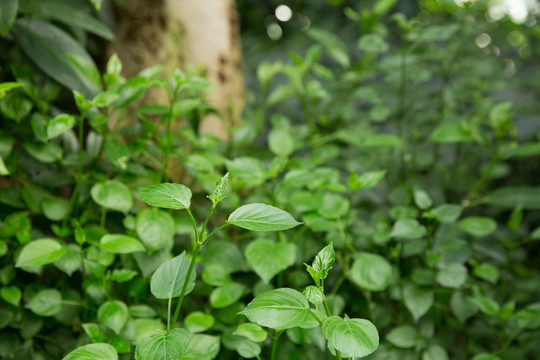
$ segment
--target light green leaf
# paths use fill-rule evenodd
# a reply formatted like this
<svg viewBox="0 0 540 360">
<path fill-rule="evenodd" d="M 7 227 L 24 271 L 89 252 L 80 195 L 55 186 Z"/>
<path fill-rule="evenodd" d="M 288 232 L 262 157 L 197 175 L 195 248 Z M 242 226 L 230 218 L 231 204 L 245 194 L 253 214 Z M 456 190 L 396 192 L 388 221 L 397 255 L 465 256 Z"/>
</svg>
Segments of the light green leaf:
<svg viewBox="0 0 540 360">
<path fill-rule="evenodd" d="M 243 186 L 252 187 L 262 185 L 266 179 L 265 169 L 261 161 L 255 158 L 247 157 L 240 157 L 232 160 L 226 160 L 225 164 L 233 179 L 236 182 Z"/>
<path fill-rule="evenodd" d="M 444 348 L 438 345 L 430 345 L 422 354 L 422 360 L 449 360 L 448 354 Z"/>
<path fill-rule="evenodd" d="M 136 231 L 138 236 L 149 251 L 156 251 L 165 247 L 172 242 L 175 232 L 175 224 L 171 215 L 164 211 L 154 208 L 145 209 L 138 213 L 136 219 Z"/>
<path fill-rule="evenodd" d="M 266 239 L 258 239 L 249 243 L 245 250 L 245 255 L 248 262 L 257 274 L 266 284 L 277 274 L 294 264 L 296 259 L 296 247 L 294 244 L 284 243 L 276 243 L 273 241 Z"/>
<path fill-rule="evenodd" d="M 311 286 L 306 287 L 302 293 L 308 300 L 310 302 L 316 306 L 316 307 L 323 303 L 324 299 L 324 295 L 320 288 L 319 287 L 310 285 Z"/>
<path fill-rule="evenodd" d="M 101 81 L 98 69 L 91 57 L 81 45 L 65 32 L 49 22 L 35 18 L 20 18 L 14 24 L 12 31 L 16 41 L 30 58 L 48 75 L 63 85 L 70 89 L 79 91 L 87 96 L 92 96 L 97 93 L 101 87 Z"/>
<path fill-rule="evenodd" d="M 351 173 L 348 179 L 348 186 L 353 190 L 363 189 L 367 189 L 372 188 L 379 184 L 386 174 L 388 170 L 377 170 L 368 172 L 358 175 L 355 173 Z"/>
<path fill-rule="evenodd" d="M 448 266 L 440 270 L 437 275 L 437 282 L 441 285 L 445 287 L 452 288 L 458 288 L 462 287 L 467 279 L 467 269 L 464 265 L 455 263 Z"/>
<path fill-rule="evenodd" d="M 244 337 L 229 334 L 225 334 L 222 339 L 224 346 L 228 349 L 236 351 L 240 356 L 244 359 L 254 358 L 259 356 L 261 352 L 261 346 L 258 344 Z"/>
<path fill-rule="evenodd" d="M 463 209 L 460 205 L 450 204 L 444 204 L 437 207 L 430 212 L 431 215 L 436 218 L 439 222 L 444 223 L 452 223 L 456 221 L 461 215 Z"/>
<path fill-rule="evenodd" d="M 44 238 L 42 239 L 34 240 L 25 245 L 18 257 L 15 267 L 28 267 L 48 264 L 53 262 L 62 256 L 66 250 L 62 245 L 55 240 L 48 238 Z"/>
<path fill-rule="evenodd" d="M 452 123 L 443 123 L 436 128 L 431 134 L 431 139 L 436 142 L 441 143 L 448 143 L 471 142 L 473 138 L 466 132 L 460 124 Z"/>
<path fill-rule="evenodd" d="M 120 182 L 115 180 L 108 180 L 106 181 L 97 183 L 92 186 L 90 194 L 93 200 L 99 205 L 108 209 L 114 210 L 126 213 L 132 208 L 133 200 L 131 192 L 127 186 Z"/>
<path fill-rule="evenodd" d="M 470 360 L 501 360 L 501 358 L 497 356 L 486 353 L 481 353 L 476 355 Z"/>
<path fill-rule="evenodd" d="M 424 226 L 420 225 L 416 219 L 399 219 L 394 225 L 390 234 L 390 237 L 394 237 L 404 239 L 417 239 L 422 237 L 426 234 L 426 230 Z"/>
<path fill-rule="evenodd" d="M 7 168 L 4 161 L 3 160 L 1 156 L 0 157 L 0 176 L 6 176 L 10 174 L 10 172 Z"/>
<path fill-rule="evenodd" d="M 392 274 L 392 269 L 390 263 L 380 255 L 368 253 L 360 253 L 356 258 L 350 270 L 351 281 L 360 287 L 370 291 L 382 291 L 386 289 L 390 282 Z"/>
<path fill-rule="evenodd" d="M 494 284 L 498 281 L 500 275 L 499 270 L 497 267 L 491 264 L 487 263 L 484 263 L 474 267 L 473 273 L 474 275 L 491 283 Z"/>
<path fill-rule="evenodd" d="M 116 137 L 107 137 L 105 141 L 103 149 L 108 160 L 115 166 L 124 171 L 127 170 L 127 165 L 130 157 L 130 153 L 129 148 Z"/>
<path fill-rule="evenodd" d="M 275 155 L 280 156 L 286 157 L 293 153 L 294 149 L 294 140 L 290 133 L 287 129 L 277 128 L 270 131 L 268 135 L 268 145 L 270 149 Z"/>
<path fill-rule="evenodd" d="M 388 342 L 397 347 L 402 348 L 411 348 L 415 346 L 417 342 L 418 335 L 416 330 L 411 326 L 407 325 L 403 325 L 395 328 L 391 330 L 388 334 L 386 338 Z"/>
<path fill-rule="evenodd" d="M 205 266 L 202 275 L 202 280 L 206 283 L 213 286 L 221 286 L 232 281 L 228 270 L 224 266 L 217 264 L 211 264 Z"/>
<path fill-rule="evenodd" d="M 142 341 L 136 348 L 135 355 L 136 360 L 177 360 L 185 353 L 190 341 L 189 335 L 185 329 L 176 328 L 169 331 L 160 331 L 153 334 Z"/>
<path fill-rule="evenodd" d="M 40 316 L 52 316 L 56 314 L 61 311 L 62 305 L 62 297 L 59 291 L 54 289 L 46 289 L 42 290 L 35 295 L 26 306 L 36 314 Z"/>
<path fill-rule="evenodd" d="M 67 216 L 69 209 L 69 201 L 63 198 L 59 197 L 46 197 L 41 203 L 41 208 L 45 216 L 50 220 L 55 221 L 59 221 L 63 219 Z"/>
<path fill-rule="evenodd" d="M 380 16 L 386 13 L 392 9 L 398 1 L 399 0 L 379 0 L 374 4 L 373 9 L 373 13 Z"/>
<path fill-rule="evenodd" d="M 215 206 L 225 198 L 225 191 L 227 190 L 229 173 L 227 173 L 217 181 L 216 186 L 214 192 L 210 195 L 207 197 L 213 202 L 214 206 Z"/>
<path fill-rule="evenodd" d="M 16 18 L 18 7 L 18 0 L 4 0 L 0 2 L 0 36 L 4 36 L 8 33 Z"/>
<path fill-rule="evenodd" d="M 413 195 L 415 203 L 420 209 L 425 210 L 432 206 L 432 200 L 431 198 L 426 191 L 423 190 L 416 187 L 413 191 Z"/>
<path fill-rule="evenodd" d="M 132 305 L 128 307 L 130 317 L 141 318 L 152 318 L 156 316 L 156 312 L 153 308 L 148 305 L 144 304 L 135 304 L 137 305 Z"/>
<path fill-rule="evenodd" d="M 61 160 L 63 155 L 63 151 L 61 147 L 56 144 L 52 143 L 43 143 L 34 142 L 30 143 L 23 143 L 23 148 L 33 157 L 41 162 L 46 163 L 50 163 Z"/>
<path fill-rule="evenodd" d="M 100 323 L 108 327 L 113 330 L 118 335 L 126 323 L 128 319 L 128 308 L 122 301 L 116 300 L 106 301 L 99 307 L 97 315 Z"/>
<path fill-rule="evenodd" d="M 184 251 L 179 255 L 165 262 L 159 266 L 152 276 L 150 285 L 152 294 L 159 299 L 167 299 L 177 297 L 181 294 L 181 291 L 185 281 L 190 263 Z M 185 294 L 189 293 L 194 289 L 196 275 L 194 270 L 193 270 L 189 279 Z"/>
<path fill-rule="evenodd" d="M 134 319 L 135 331 L 135 344 L 140 344 L 148 337 L 155 333 L 156 331 L 165 329 L 165 326 L 161 320 L 157 319 Z"/>
<path fill-rule="evenodd" d="M 250 321 L 254 322 L 262 326 L 278 329 L 286 329 L 296 327 L 301 325 L 311 316 L 308 301 L 302 294 L 295 290 L 288 288 L 281 288 L 268 291 L 261 294 L 248 304 L 246 308 L 238 314 L 246 315 Z"/>
<path fill-rule="evenodd" d="M 75 124 L 75 117 L 71 115 L 65 114 L 61 114 L 50 120 L 47 126 L 47 138 L 52 139 L 56 137 L 73 128 Z"/>
<path fill-rule="evenodd" d="M 183 356 L 178 360 L 210 360 L 214 359 L 218 355 L 220 348 L 220 337 L 200 334 L 196 334 L 192 336 L 187 349 Z"/>
<path fill-rule="evenodd" d="M 163 208 L 176 209 L 184 209 L 190 207 L 192 194 L 190 189 L 183 185 L 171 183 L 164 183 L 140 188 L 139 191 L 142 201 L 151 206 Z"/>
<path fill-rule="evenodd" d="M 347 215 L 350 209 L 350 201 L 339 195 L 331 193 L 327 193 L 323 196 L 323 200 L 317 212 L 322 216 L 329 219 L 343 218 Z"/>
<path fill-rule="evenodd" d="M 320 286 L 321 282 L 319 282 L 327 277 L 329 271 L 332 267 L 334 263 L 335 259 L 335 254 L 332 241 L 331 243 L 322 249 L 316 256 L 311 266 L 306 265 L 308 273 L 309 273 L 317 286 Z"/>
<path fill-rule="evenodd" d="M 231 282 L 217 288 L 213 290 L 210 296 L 210 303 L 212 307 L 217 308 L 223 308 L 228 306 L 234 303 L 239 300 L 242 296 L 246 288 L 244 285 L 235 282 Z"/>
<path fill-rule="evenodd" d="M 227 223 L 238 226 L 245 229 L 255 231 L 277 231 L 286 230 L 294 227 L 302 223 L 296 221 L 290 214 L 282 210 L 272 206 L 259 203 L 250 204 L 242 206 L 231 213 L 227 221 Z"/>
<path fill-rule="evenodd" d="M 115 348 L 108 344 L 102 343 L 97 344 L 91 344 L 82 346 L 69 353 L 63 360 L 118 360 L 118 354 Z"/>
<path fill-rule="evenodd" d="M 18 307 L 22 296 L 21 290 L 18 287 L 14 286 L 5 286 L 0 289 L 0 296 L 7 302 L 17 307 Z"/>
<path fill-rule="evenodd" d="M 481 312 L 485 313 L 486 315 L 495 316 L 499 314 L 500 310 L 500 306 L 497 302 L 492 299 L 488 297 L 482 296 L 471 297 L 471 302 L 475 304 Z"/>
<path fill-rule="evenodd" d="M 483 202 L 487 204 L 509 208 L 513 208 L 518 205 L 522 205 L 524 209 L 540 209 L 540 187 L 504 187 L 488 194 L 483 198 Z"/>
<path fill-rule="evenodd" d="M 208 314 L 198 311 L 189 313 L 184 320 L 185 326 L 190 333 L 194 333 L 203 332 L 211 328 L 215 321 L 214 317 L 210 314 Z"/>
<path fill-rule="evenodd" d="M 354 358 L 367 356 L 376 350 L 379 344 L 379 335 L 377 329 L 370 321 L 363 319 L 350 319 L 346 321 L 337 316 L 330 316 L 324 320 L 322 327 L 323 333 L 327 340 L 329 345 L 340 351 L 346 357 Z"/>
<path fill-rule="evenodd" d="M 102 343 L 107 341 L 107 336 L 105 332 L 98 324 L 94 323 L 85 323 L 83 324 L 82 325 L 83 329 L 89 338 L 95 343 Z"/>
<path fill-rule="evenodd" d="M 452 312 L 461 322 L 465 322 L 469 318 L 474 315 L 478 312 L 476 305 L 471 301 L 470 297 L 465 296 L 461 291 L 455 291 L 450 300 L 450 308 Z"/>
<path fill-rule="evenodd" d="M 134 252 L 145 251 L 144 247 L 140 241 L 133 237 L 121 234 L 106 234 L 101 238 L 99 247 L 103 250 L 106 251 L 119 254 L 133 253 Z"/>
<path fill-rule="evenodd" d="M 111 281 L 115 281 L 120 283 L 129 281 L 135 277 L 138 274 L 137 271 L 132 270 L 128 269 L 114 269 L 111 274 Z"/>
<path fill-rule="evenodd" d="M 472 217 L 468 217 L 459 221 L 459 227 L 466 232 L 474 236 L 481 237 L 486 236 L 492 233 L 497 230 L 497 225 L 496 221 L 492 219 L 487 217 L 474 216 Z"/>
<path fill-rule="evenodd" d="M 434 292 L 429 289 L 424 289 L 412 284 L 405 284 L 403 291 L 404 303 L 407 308 L 411 313 L 413 317 L 416 322 L 424 315 L 429 311 L 434 302 Z"/>
<path fill-rule="evenodd" d="M 263 328 L 256 324 L 250 323 L 244 323 L 239 325 L 233 334 L 236 335 L 245 337 L 250 340 L 256 342 L 262 342 L 266 340 L 268 334 Z"/>
</svg>

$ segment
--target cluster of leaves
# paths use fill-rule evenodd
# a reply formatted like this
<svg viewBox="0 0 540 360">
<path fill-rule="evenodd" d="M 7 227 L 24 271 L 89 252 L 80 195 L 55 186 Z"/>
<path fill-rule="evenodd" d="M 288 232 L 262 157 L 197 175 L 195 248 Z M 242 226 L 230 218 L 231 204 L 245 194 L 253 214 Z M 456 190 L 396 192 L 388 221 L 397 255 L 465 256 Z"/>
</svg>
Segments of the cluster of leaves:
<svg viewBox="0 0 540 360">
<path fill-rule="evenodd" d="M 396 13 L 389 24 L 379 22 L 396 2 L 383 0 L 371 9 L 345 11 L 359 26 L 358 57 L 335 35 L 317 28 L 308 33 L 318 43 L 302 55 L 291 53 L 292 62 L 262 63 L 257 72 L 261 89 L 243 124 L 234 130 L 230 144 L 196 132 L 197 120 L 210 111 L 204 100 L 205 79 L 176 71 L 167 79 L 160 78 L 160 67 L 147 69 L 129 80 L 121 77 L 121 63 L 115 55 L 109 60 L 103 79 L 106 89 L 89 91 L 48 72 L 39 55 L 27 51 L 19 34 L 12 37 L 39 68 L 21 65 L 11 58 L 10 79 L 0 85 L 1 132 L 0 137 L 0 357 L 27 359 L 228 359 L 245 358 L 274 359 L 371 358 L 487 360 L 533 358 L 539 350 L 540 311 L 538 257 L 540 190 L 530 185 L 533 172 L 522 163 L 540 153 L 539 139 L 523 136 L 513 120 L 516 109 L 496 91 L 504 79 L 504 61 L 488 55 L 473 42 L 478 33 L 493 31 L 494 25 L 481 20 L 484 9 L 466 8 L 451 13 L 427 0 L 432 19 L 419 22 Z M 138 101 L 150 87 L 159 87 L 168 93 L 168 105 L 142 104 Z M 42 20 L 14 16 L 2 33 L 24 33 L 26 23 Z M 73 76 L 88 85 L 84 65 L 77 56 L 67 62 L 84 71 Z M 75 91 L 67 102 L 52 78 Z M 68 26 L 80 26 L 57 17 L 50 19 Z M 78 109 L 66 110 L 70 101 Z"/>
</svg>

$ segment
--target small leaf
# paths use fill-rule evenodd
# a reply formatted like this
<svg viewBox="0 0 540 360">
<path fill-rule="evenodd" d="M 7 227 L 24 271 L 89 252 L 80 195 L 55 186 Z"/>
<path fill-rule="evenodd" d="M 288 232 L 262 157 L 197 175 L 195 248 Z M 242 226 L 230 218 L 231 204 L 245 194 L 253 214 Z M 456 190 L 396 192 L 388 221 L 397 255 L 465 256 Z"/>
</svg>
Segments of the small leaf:
<svg viewBox="0 0 540 360">
<path fill-rule="evenodd" d="M 281 288 L 268 291 L 261 294 L 248 304 L 246 308 L 239 313 L 248 317 L 249 320 L 260 325 L 276 329 L 286 329 L 296 327 L 302 325 L 311 315 L 308 301 L 302 294 L 295 290 L 288 288 Z"/>
<path fill-rule="evenodd" d="M 136 348 L 135 355 L 136 360 L 178 360 L 185 352 L 188 347 L 190 340 L 189 335 L 185 329 L 176 328 L 167 332 L 163 331 L 156 332 L 142 341 Z"/>
<path fill-rule="evenodd" d="M 424 315 L 427 313 L 432 306 L 434 302 L 434 294 L 432 290 L 428 289 L 423 289 L 412 284 L 406 284 L 403 291 L 404 303 L 407 308 L 411 313 L 413 317 L 416 322 Z"/>
<path fill-rule="evenodd" d="M 207 314 L 199 311 L 195 311 L 187 315 L 184 321 L 185 326 L 190 333 L 194 333 L 203 332 L 211 328 L 215 322 L 214 318 L 211 314 Z"/>
<path fill-rule="evenodd" d="M 52 316 L 56 314 L 61 311 L 62 305 L 62 299 L 61 295 L 59 291 L 54 289 L 46 289 L 42 290 L 35 295 L 26 306 L 28 308 L 38 315 L 41 316 Z"/>
<path fill-rule="evenodd" d="M 444 348 L 438 345 L 430 345 L 422 354 L 422 360 L 449 360 L 448 354 Z"/>
<path fill-rule="evenodd" d="M 183 356 L 178 360 L 211 360 L 217 357 L 220 349 L 220 337 L 201 334 L 196 334 L 192 336 L 187 349 Z M 140 360 L 146 360 L 145 358 Z"/>
<path fill-rule="evenodd" d="M 33 157 L 39 161 L 45 163 L 52 163 L 61 160 L 63 155 L 63 149 L 56 144 L 52 143 L 43 144 L 43 143 L 33 143 L 23 143 L 23 148 Z"/>
<path fill-rule="evenodd" d="M 395 346 L 399 348 L 411 348 L 415 346 L 417 342 L 418 335 L 416 330 L 411 326 L 407 325 L 403 325 L 395 328 L 391 330 L 388 334 L 386 338 L 388 342 Z"/>
<path fill-rule="evenodd" d="M 379 335 L 377 329 L 370 321 L 363 319 L 350 319 L 346 321 L 337 316 L 330 316 L 324 320 L 322 327 L 323 333 L 327 340 L 329 345 L 340 351 L 346 357 L 356 358 L 357 357 L 364 357 L 372 353 L 378 348 L 379 342 Z"/>
<path fill-rule="evenodd" d="M 48 122 L 47 127 L 47 138 L 52 139 L 56 137 L 73 128 L 75 124 L 75 117 L 71 115 L 65 114 L 60 114 Z"/>
<path fill-rule="evenodd" d="M 91 344 L 82 346 L 69 353 L 63 360 L 118 360 L 118 354 L 115 348 L 108 344 L 102 343 L 97 344 Z"/>
<path fill-rule="evenodd" d="M 62 245 L 55 240 L 48 238 L 34 240 L 25 245 L 18 257 L 15 267 L 28 267 L 48 264 L 53 262 L 62 256 L 66 250 L 62 246 Z"/>
<path fill-rule="evenodd" d="M 415 203 L 419 208 L 424 210 L 429 208 L 432 204 L 432 200 L 431 198 L 426 191 L 423 190 L 416 187 L 413 191 L 413 195 Z"/>
<path fill-rule="evenodd" d="M 259 203 L 250 204 L 242 206 L 231 213 L 227 221 L 227 223 L 238 226 L 245 229 L 255 231 L 277 231 L 286 230 L 294 227 L 302 223 L 296 221 L 290 214 L 282 210 L 272 206 Z"/>
<path fill-rule="evenodd" d="M 478 296 L 476 297 L 472 297 L 470 300 L 477 306 L 479 310 L 487 315 L 494 316 L 498 315 L 500 311 L 500 306 L 497 302 L 490 298 L 483 296 Z"/>
<path fill-rule="evenodd" d="M 225 191 L 227 190 L 229 173 L 226 173 L 216 184 L 216 186 L 214 191 L 211 196 L 210 194 L 208 197 L 213 203 L 215 207 L 219 202 L 221 202 L 225 196 Z"/>
<path fill-rule="evenodd" d="M 127 186 L 120 182 L 115 180 L 109 180 L 104 182 L 100 182 L 93 185 L 91 189 L 91 196 L 94 201 L 101 206 L 110 209 L 126 213 L 130 210 L 133 204 L 133 200 L 131 192 Z"/>
<path fill-rule="evenodd" d="M 7 287 L 2 287 L 0 290 L 0 296 L 7 302 L 17 307 L 18 307 L 22 296 L 21 290 L 18 287 L 14 286 L 5 286 Z"/>
<path fill-rule="evenodd" d="M 104 147 L 104 151 L 107 158 L 112 164 L 122 170 L 127 170 L 127 166 L 130 156 L 130 152 L 128 147 L 124 144 L 117 138 L 113 137 L 108 137 L 105 141 Z"/>
<path fill-rule="evenodd" d="M 121 330 L 127 322 L 128 318 L 128 308 L 122 301 L 114 300 L 112 301 L 107 301 L 100 306 L 97 313 L 99 322 L 113 330 L 117 334 L 119 334 Z"/>
<path fill-rule="evenodd" d="M 351 268 L 350 273 L 351 280 L 360 287 L 370 291 L 382 291 L 386 289 L 390 282 L 392 274 L 392 268 L 389 262 L 380 255 L 368 253 L 360 253 L 355 260 Z"/>
<path fill-rule="evenodd" d="M 487 217 L 482 217 L 477 216 L 473 217 L 468 217 L 463 219 L 459 222 L 459 226 L 461 229 L 474 236 L 481 237 L 486 236 L 492 233 L 497 229 L 497 225 L 496 221 L 492 219 Z"/>
<path fill-rule="evenodd" d="M 323 303 L 324 299 L 324 295 L 322 291 L 321 291 L 319 287 L 310 285 L 311 286 L 306 287 L 306 288 L 302 293 L 308 300 L 310 302 L 317 307 L 318 306 Z"/>
<path fill-rule="evenodd" d="M 141 210 L 137 215 L 136 220 L 136 231 L 138 236 L 149 251 L 153 252 L 164 248 L 173 241 L 173 239 L 175 232 L 175 224 L 171 215 L 165 211 L 154 208 Z"/>
<path fill-rule="evenodd" d="M 239 300 L 242 296 L 246 288 L 244 285 L 235 282 L 231 282 L 217 288 L 213 290 L 210 296 L 210 303 L 212 307 L 217 308 L 223 308 L 228 306 L 234 303 Z"/>
<path fill-rule="evenodd" d="M 460 205 L 450 204 L 444 204 L 437 207 L 430 212 L 439 222 L 444 223 L 452 223 L 456 221 L 461 215 L 463 209 Z"/>
<path fill-rule="evenodd" d="M 540 187 L 503 187 L 488 194 L 483 198 L 483 202 L 487 204 L 509 208 L 513 208 L 518 205 L 523 206 L 523 209 L 540 209 Z"/>
<path fill-rule="evenodd" d="M 291 132 L 286 129 L 274 128 L 269 132 L 268 137 L 268 144 L 269 148 L 275 155 L 285 157 L 289 156 L 294 150 L 294 140 L 292 136 L 291 137 Z"/>
<path fill-rule="evenodd" d="M 178 297 L 181 293 L 182 288 L 186 279 L 187 273 L 190 265 L 190 261 L 187 258 L 185 250 L 179 255 L 165 262 L 159 266 L 152 276 L 150 285 L 152 294 L 159 299 L 166 299 Z M 194 269 L 191 274 L 185 294 L 189 293 L 194 289 L 196 275 Z"/>
<path fill-rule="evenodd" d="M 267 283 L 277 274 L 294 264 L 296 259 L 296 247 L 294 244 L 282 243 L 276 243 L 273 241 L 266 239 L 258 239 L 249 243 L 245 250 L 245 255 L 248 262 L 263 281 Z"/>
<path fill-rule="evenodd" d="M 92 341 L 92 342 L 97 343 L 102 343 L 107 341 L 107 336 L 105 332 L 98 324 L 94 323 L 84 323 L 86 324 L 82 324 L 82 326 L 85 332 Z"/>
<path fill-rule="evenodd" d="M 256 342 L 262 342 L 266 340 L 268 334 L 263 328 L 256 324 L 250 323 L 244 323 L 239 325 L 233 334 L 236 335 L 245 337 L 250 340 Z"/>
<path fill-rule="evenodd" d="M 50 220 L 55 221 L 59 221 L 63 219 L 67 216 L 69 209 L 69 201 L 63 198 L 59 197 L 47 197 L 41 201 L 41 208 L 45 216 Z"/>
<path fill-rule="evenodd" d="M 141 188 L 139 190 L 142 201 L 151 206 L 163 208 L 176 209 L 184 209 L 190 207 L 192 194 L 190 189 L 183 185 L 170 183 L 165 183 L 161 184 L 153 185 Z"/>
<path fill-rule="evenodd" d="M 499 273 L 499 269 L 495 266 L 491 264 L 487 263 L 484 263 L 479 265 L 474 268 L 473 273 L 474 275 L 491 283 L 495 284 L 498 280 L 500 275 Z"/>
<path fill-rule="evenodd" d="M 437 282 L 441 285 L 445 287 L 452 288 L 459 288 L 463 286 L 467 278 L 467 269 L 464 265 L 455 263 L 448 266 L 440 270 L 437 276 Z"/>
<path fill-rule="evenodd" d="M 383 179 L 387 172 L 387 170 L 378 170 L 374 171 L 367 172 L 361 175 L 357 175 L 356 173 L 351 173 L 349 177 L 348 182 L 349 187 L 353 190 L 363 189 L 367 189 L 372 188 L 379 184 L 379 182 Z"/>
<path fill-rule="evenodd" d="M 417 239 L 422 237 L 426 234 L 426 230 L 424 226 L 420 225 L 416 219 L 399 219 L 394 225 L 390 234 L 390 237 L 394 237 L 404 239 Z"/>
<path fill-rule="evenodd" d="M 106 234 L 101 238 L 99 247 L 103 250 L 114 253 L 121 254 L 132 253 L 134 252 L 145 251 L 145 249 L 141 242 L 135 238 L 126 235 L 120 234 Z"/>
<path fill-rule="evenodd" d="M 138 273 L 136 271 L 127 269 L 114 269 L 111 275 L 111 281 L 115 281 L 120 283 L 129 281 L 135 277 Z"/>
</svg>

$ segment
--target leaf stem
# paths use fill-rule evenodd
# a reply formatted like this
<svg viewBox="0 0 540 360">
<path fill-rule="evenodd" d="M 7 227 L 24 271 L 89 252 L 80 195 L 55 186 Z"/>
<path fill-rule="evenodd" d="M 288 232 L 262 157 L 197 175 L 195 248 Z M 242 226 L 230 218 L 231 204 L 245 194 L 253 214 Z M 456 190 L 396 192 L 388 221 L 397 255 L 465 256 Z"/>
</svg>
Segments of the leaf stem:
<svg viewBox="0 0 540 360">
<path fill-rule="evenodd" d="M 275 360 L 276 353 L 277 347 L 277 343 L 280 336 L 283 332 L 283 330 L 276 330 L 275 337 L 274 335 L 273 341 L 271 357 L 271 360 Z"/>
<path fill-rule="evenodd" d="M 106 223 L 107 209 L 104 207 L 102 207 L 101 215 L 100 220 L 100 226 L 101 228 L 105 228 Z"/>
<path fill-rule="evenodd" d="M 197 225 L 195 220 L 192 214 L 192 213 L 189 208 L 186 208 L 187 211 L 189 216 L 190 216 L 194 230 L 195 238 L 196 242 L 198 239 L 198 234 Z"/>
<path fill-rule="evenodd" d="M 230 225 L 229 223 L 226 223 L 217 228 L 211 233 L 207 236 L 205 238 L 202 242 L 202 244 L 206 243 L 217 231 L 226 227 Z"/>
</svg>

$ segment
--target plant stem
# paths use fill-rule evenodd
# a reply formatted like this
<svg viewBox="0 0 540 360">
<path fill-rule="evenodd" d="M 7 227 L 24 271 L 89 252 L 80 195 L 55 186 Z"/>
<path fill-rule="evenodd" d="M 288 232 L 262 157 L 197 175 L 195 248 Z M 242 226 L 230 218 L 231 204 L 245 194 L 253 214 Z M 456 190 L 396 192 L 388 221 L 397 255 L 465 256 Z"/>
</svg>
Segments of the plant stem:
<svg viewBox="0 0 540 360">
<path fill-rule="evenodd" d="M 276 353 L 277 347 L 277 343 L 280 336 L 283 332 L 283 330 L 276 330 L 275 337 L 274 335 L 273 341 L 271 357 L 271 360 L 275 360 Z"/>
<path fill-rule="evenodd" d="M 191 219 L 194 230 L 195 238 L 196 242 L 198 239 L 198 234 L 197 225 L 195 220 L 192 214 L 192 213 L 188 207 L 187 209 L 186 209 Z"/>
<path fill-rule="evenodd" d="M 169 297 L 168 302 L 168 310 L 167 315 L 168 313 L 167 320 L 167 331 L 171 330 L 170 329 L 170 317 L 172 305 L 172 297 Z"/>
<path fill-rule="evenodd" d="M 101 228 L 105 228 L 106 222 L 107 209 L 104 207 L 102 207 L 101 215 L 100 220 L 100 226 Z"/>
<path fill-rule="evenodd" d="M 77 183 L 81 182 L 82 172 L 82 159 L 83 153 L 84 131 L 84 121 L 86 113 L 84 112 L 80 115 L 79 119 L 79 123 L 78 142 L 79 142 L 77 158 L 78 172 L 78 179 Z"/>
</svg>

